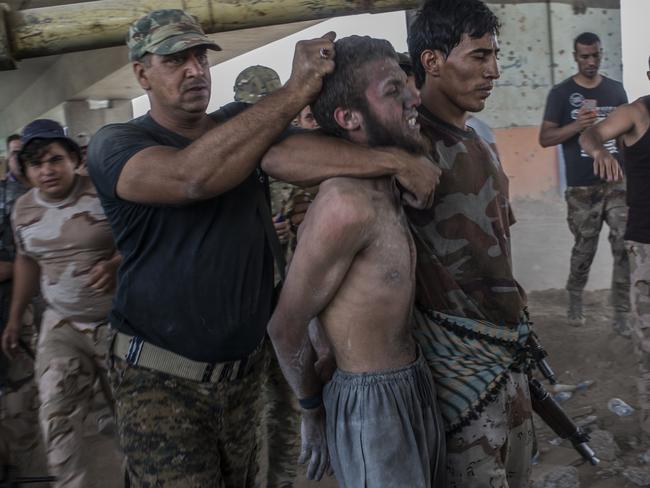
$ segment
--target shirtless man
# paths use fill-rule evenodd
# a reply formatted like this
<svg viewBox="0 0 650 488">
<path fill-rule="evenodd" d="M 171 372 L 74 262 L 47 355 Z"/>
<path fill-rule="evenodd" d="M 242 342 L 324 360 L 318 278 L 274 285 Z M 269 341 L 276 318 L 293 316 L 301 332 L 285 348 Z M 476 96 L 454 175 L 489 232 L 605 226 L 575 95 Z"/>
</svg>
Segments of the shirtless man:
<svg viewBox="0 0 650 488">
<path fill-rule="evenodd" d="M 338 177 L 324 181 L 301 226 L 297 246 L 279 302 L 268 327 L 284 373 L 300 401 L 303 413 L 301 462 L 310 457 L 307 477 L 320 479 L 328 464 L 327 446 L 336 477 L 341 487 L 417 487 L 444 486 L 444 436 L 435 403 L 435 390 L 428 367 L 419 354 L 410 330 L 415 278 L 415 250 L 394 182 L 389 178 L 362 179 Z M 368 146 L 398 146 L 416 153 L 425 150 L 416 119 L 420 93 L 408 86 L 405 74 L 398 65 L 396 53 L 387 41 L 355 36 L 335 42 L 337 66 L 335 72 L 325 78 L 321 95 L 311 107 L 323 131 Z M 308 338 L 308 322 L 317 315 L 330 342 L 339 368 L 324 389 L 314 366 L 316 357 Z"/>
</svg>

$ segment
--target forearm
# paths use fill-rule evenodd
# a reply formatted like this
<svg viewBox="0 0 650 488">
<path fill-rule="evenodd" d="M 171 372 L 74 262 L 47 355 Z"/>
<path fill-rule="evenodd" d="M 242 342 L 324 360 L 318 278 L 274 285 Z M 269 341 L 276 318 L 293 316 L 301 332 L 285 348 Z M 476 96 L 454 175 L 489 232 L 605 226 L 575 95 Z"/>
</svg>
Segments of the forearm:
<svg viewBox="0 0 650 488">
<path fill-rule="evenodd" d="M 262 167 L 266 173 L 280 180 L 303 186 L 309 186 L 317 184 L 328 178 L 340 176 L 370 178 L 374 177 L 395 175 L 398 171 L 401 163 L 390 151 L 352 143 L 346 140 L 317 133 L 305 133 L 293 135 L 273 146 L 267 151 L 262 160 Z"/>
<path fill-rule="evenodd" d="M 38 264 L 31 259 L 23 255 L 18 254 L 14 263 L 14 276 L 12 288 L 12 296 L 9 316 L 8 321 L 10 323 L 20 324 L 25 310 L 32 299 L 38 291 L 39 284 L 40 270 Z"/>
<path fill-rule="evenodd" d="M 561 144 L 570 139 L 580 132 L 580 126 L 576 120 L 564 126 L 560 127 L 545 128 L 541 130 L 539 140 L 541 146 L 548 147 Z"/>
<path fill-rule="evenodd" d="M 217 125 L 183 149 L 167 146 L 154 146 L 143 149 L 130 158 L 121 172 L 116 189 L 120 198 L 137 203 L 170 205 L 184 204 L 216 197 L 241 184 L 254 170 L 265 151 L 274 142 L 300 109 L 302 97 L 287 88 L 283 88 L 225 122 Z"/>
<path fill-rule="evenodd" d="M 315 369 L 317 357 L 309 339 L 307 323 L 301 324 L 292 323 L 287 320 L 283 320 L 276 312 L 269 323 L 268 332 L 271 339 L 284 375 L 298 399 L 310 398 L 321 393 L 322 389 L 322 383 Z"/>
<path fill-rule="evenodd" d="M 579 142 L 582 148 L 590 157 L 595 158 L 600 152 L 608 150 L 604 146 L 602 138 L 594 126 L 584 131 L 580 137 Z"/>
<path fill-rule="evenodd" d="M 199 198 L 208 198 L 222 193 L 240 184 L 255 168 L 266 151 L 285 129 L 296 115 L 308 101 L 298 93 L 284 87 L 260 101 L 232 119 L 220 125 L 180 152 L 179 159 L 189 166 L 182 170 L 193 176 L 189 184 L 191 190 Z"/>
</svg>

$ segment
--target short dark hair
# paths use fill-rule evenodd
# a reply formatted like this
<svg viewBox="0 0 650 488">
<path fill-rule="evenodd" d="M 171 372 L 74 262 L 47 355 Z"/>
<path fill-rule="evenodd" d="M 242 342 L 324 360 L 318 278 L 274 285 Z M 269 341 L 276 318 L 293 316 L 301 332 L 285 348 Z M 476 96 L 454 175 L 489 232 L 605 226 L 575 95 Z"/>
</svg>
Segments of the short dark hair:
<svg viewBox="0 0 650 488">
<path fill-rule="evenodd" d="M 577 44 L 585 45 L 587 46 L 591 46 L 595 44 L 601 44 L 601 40 L 600 40 L 599 36 L 591 32 L 583 32 L 575 38 L 574 43 L 574 51 L 578 50 L 577 49 Z"/>
<path fill-rule="evenodd" d="M 54 143 L 59 143 L 68 154 L 76 154 L 77 166 L 78 166 L 82 160 L 79 148 L 74 142 L 66 138 L 34 138 L 22 150 L 18 156 L 19 167 L 22 174 L 26 176 L 25 165 L 33 161 L 38 161 L 46 151 L 48 147 Z"/>
<path fill-rule="evenodd" d="M 493 34 L 498 35 L 500 27 L 499 21 L 495 14 L 480 0 L 427 0 L 417 13 L 415 18 L 410 27 L 408 38 L 408 46 L 417 86 L 421 87 L 425 80 L 425 72 L 420 59 L 422 52 L 426 50 L 439 50 L 447 57 L 454 48 L 460 44 L 463 34 L 468 34 L 472 39 L 480 38 L 487 34 Z"/>
<path fill-rule="evenodd" d="M 12 141 L 16 140 L 20 140 L 21 138 L 19 134 L 10 134 L 6 139 L 6 147 L 8 151 L 9 147 L 9 146 Z"/>
<path fill-rule="evenodd" d="M 324 132 L 334 135 L 345 137 L 346 133 L 337 123 L 334 118 L 334 113 L 337 107 L 344 107 L 357 110 L 365 108 L 367 104 L 364 93 L 369 81 L 362 70 L 363 66 L 371 62 L 388 58 L 398 61 L 397 55 L 393 47 L 387 40 L 372 38 L 368 36 L 358 36 L 354 35 L 335 41 L 336 61 L 336 67 L 333 73 L 326 75 L 323 80 L 323 86 L 318 98 L 311 106 L 313 115 Z"/>
</svg>

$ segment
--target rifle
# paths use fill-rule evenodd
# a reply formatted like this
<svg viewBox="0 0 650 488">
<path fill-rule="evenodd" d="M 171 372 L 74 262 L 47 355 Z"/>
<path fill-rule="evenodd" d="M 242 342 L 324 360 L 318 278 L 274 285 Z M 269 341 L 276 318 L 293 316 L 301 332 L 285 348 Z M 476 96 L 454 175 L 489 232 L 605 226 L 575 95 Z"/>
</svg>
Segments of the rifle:
<svg viewBox="0 0 650 488">
<path fill-rule="evenodd" d="M 590 438 L 588 434 L 578 426 L 572 420 L 538 380 L 529 376 L 529 387 L 531 394 L 531 400 L 533 409 L 548 426 L 562 439 L 568 439 L 579 454 L 592 465 L 597 465 L 600 461 L 588 444 Z M 557 379 L 546 359 L 548 355 L 541 345 L 537 336 L 534 332 L 530 331 L 527 346 L 528 351 L 542 375 L 552 384 L 557 384 Z"/>
<path fill-rule="evenodd" d="M 3 475 L 0 479 L 0 488 L 15 488 L 27 484 L 46 483 L 55 482 L 56 478 L 52 476 L 19 477 L 15 477 L 15 472 L 12 466 L 7 465 L 5 466 L 0 466 L 0 475 Z"/>
</svg>

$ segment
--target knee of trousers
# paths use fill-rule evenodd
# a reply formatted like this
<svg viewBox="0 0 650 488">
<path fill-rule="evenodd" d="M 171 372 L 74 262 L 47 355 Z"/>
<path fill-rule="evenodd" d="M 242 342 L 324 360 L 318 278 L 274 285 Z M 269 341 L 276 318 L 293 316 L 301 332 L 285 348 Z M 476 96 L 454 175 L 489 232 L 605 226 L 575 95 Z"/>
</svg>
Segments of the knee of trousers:
<svg viewBox="0 0 650 488">
<path fill-rule="evenodd" d="M 69 411 L 79 407 L 84 398 L 92 393 L 93 375 L 82 367 L 82 360 L 78 357 L 38 357 L 37 362 L 38 385 L 41 408 L 54 413 L 60 410 Z"/>
</svg>

